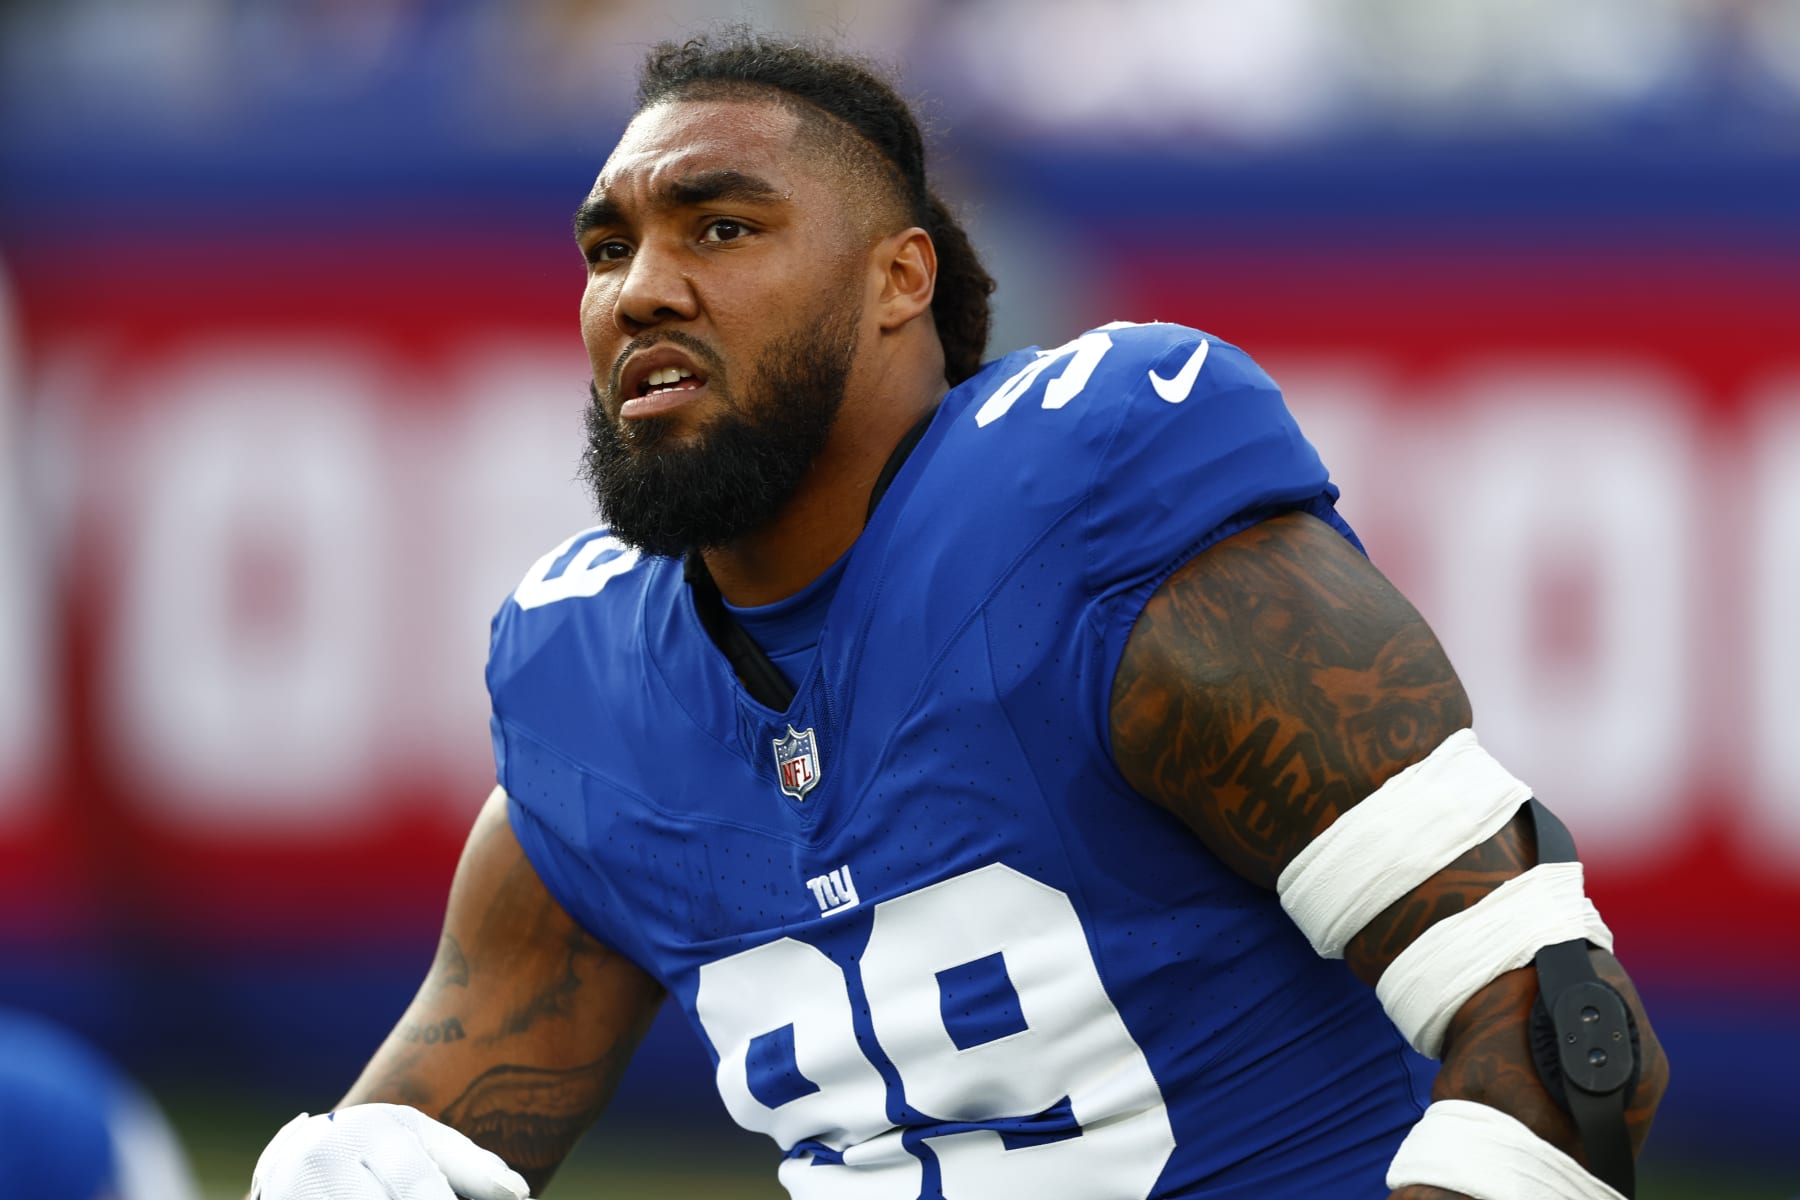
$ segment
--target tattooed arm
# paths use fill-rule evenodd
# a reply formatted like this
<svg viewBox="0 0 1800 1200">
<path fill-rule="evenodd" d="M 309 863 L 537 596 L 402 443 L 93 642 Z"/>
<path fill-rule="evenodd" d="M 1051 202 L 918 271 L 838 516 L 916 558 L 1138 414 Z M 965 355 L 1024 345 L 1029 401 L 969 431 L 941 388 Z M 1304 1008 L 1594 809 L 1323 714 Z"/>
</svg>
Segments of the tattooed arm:
<svg viewBox="0 0 1800 1200">
<path fill-rule="evenodd" d="M 1177 815 L 1222 861 L 1271 890 L 1284 867 L 1337 817 L 1472 720 L 1467 697 L 1431 631 L 1410 604 L 1334 530 L 1308 515 L 1289 514 L 1263 522 L 1201 553 L 1158 588 L 1133 630 L 1114 683 L 1111 705 L 1112 747 L 1121 771 L 1139 792 Z M 1527 1041 L 1527 1018 L 1538 989 L 1532 968 L 1504 973 L 1466 1002 L 1450 1026 L 1433 1098 L 1474 1100 L 1510 1113 L 1547 1140 L 1585 1162 L 1573 1123 L 1539 1083 Z M 1347 964 L 1369 986 L 1420 933 L 1536 864 L 1529 817 L 1521 815 L 1379 914 L 1347 947 Z M 1630 981 L 1611 954 L 1592 949 L 1595 970 L 1625 996 L 1642 1034 L 1643 1073 L 1627 1115 L 1635 1147 L 1640 1147 L 1667 1079 L 1667 1063 Z M 1416 1186 L 1395 1193 L 1395 1200 L 1442 1200 L 1453 1193 Z"/>
<path fill-rule="evenodd" d="M 475 823 L 455 876 L 439 950 L 419 993 L 338 1107 L 380 1101 L 409 1105 L 460 1131 L 507 1161 L 538 1192 L 605 1104 L 663 997 L 660 987 L 637 967 L 585 934 L 547 892 L 510 830 L 505 793 L 496 788 Z"/>
</svg>

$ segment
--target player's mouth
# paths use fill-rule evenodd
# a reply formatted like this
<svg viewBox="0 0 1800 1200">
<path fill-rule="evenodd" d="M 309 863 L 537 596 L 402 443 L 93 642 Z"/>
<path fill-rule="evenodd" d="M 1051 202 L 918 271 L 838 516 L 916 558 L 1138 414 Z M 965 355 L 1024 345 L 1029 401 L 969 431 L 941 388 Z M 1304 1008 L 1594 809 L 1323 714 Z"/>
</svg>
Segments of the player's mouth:
<svg viewBox="0 0 1800 1200">
<path fill-rule="evenodd" d="M 665 344 L 639 354 L 628 361 L 622 376 L 620 394 L 623 399 L 619 411 L 620 419 L 637 419 L 665 414 L 692 402 L 707 385 L 708 379 L 688 355 L 678 348 Z"/>
</svg>

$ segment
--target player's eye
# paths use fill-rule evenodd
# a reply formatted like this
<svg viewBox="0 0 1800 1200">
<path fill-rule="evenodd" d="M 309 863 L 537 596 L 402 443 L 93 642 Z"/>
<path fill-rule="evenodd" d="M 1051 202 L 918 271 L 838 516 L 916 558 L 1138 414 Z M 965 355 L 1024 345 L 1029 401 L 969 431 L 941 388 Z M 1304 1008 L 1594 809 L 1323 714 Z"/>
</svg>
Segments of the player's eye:
<svg viewBox="0 0 1800 1200">
<path fill-rule="evenodd" d="M 711 220 L 705 227 L 701 240 L 705 242 L 718 243 L 736 240 L 750 232 L 749 228 L 741 222 L 726 218 Z"/>
<path fill-rule="evenodd" d="M 591 264 L 620 261 L 630 255 L 630 246 L 620 240 L 603 240 L 589 247 L 585 253 L 586 260 Z"/>
</svg>

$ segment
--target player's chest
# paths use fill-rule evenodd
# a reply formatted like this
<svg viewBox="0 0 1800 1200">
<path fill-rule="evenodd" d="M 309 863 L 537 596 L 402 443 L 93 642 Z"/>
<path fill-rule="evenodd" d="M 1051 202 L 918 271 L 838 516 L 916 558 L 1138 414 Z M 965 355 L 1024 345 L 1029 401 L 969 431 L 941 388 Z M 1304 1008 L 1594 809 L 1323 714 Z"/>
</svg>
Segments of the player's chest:
<svg viewBox="0 0 1800 1200">
<path fill-rule="evenodd" d="M 599 696 L 593 716 L 599 769 L 671 815 L 817 847 L 830 844 L 865 806 L 896 820 L 923 794 L 956 788 L 1007 789 L 1016 775 L 996 741 L 1006 728 L 978 629 L 966 628 L 960 637 L 940 641 L 896 621 L 885 628 L 842 637 L 827 629 L 815 657 L 799 675 L 791 703 L 779 711 L 753 700 L 711 641 L 687 635 L 674 647 L 649 647 L 641 677 L 648 684 L 634 696 Z"/>
<path fill-rule="evenodd" d="M 737 938 L 758 939 L 820 924 L 848 926 L 883 902 L 991 863 L 1050 857 L 1058 844 L 1045 810 L 1048 797 L 975 656 L 949 655 L 923 683 L 867 688 L 846 699 L 817 680 L 782 714 L 748 704 L 714 705 L 715 723 L 656 755 L 633 749 L 626 787 L 598 796 L 589 817 L 599 868 L 612 878 L 630 875 L 633 895 L 669 953 L 707 955 Z"/>
</svg>

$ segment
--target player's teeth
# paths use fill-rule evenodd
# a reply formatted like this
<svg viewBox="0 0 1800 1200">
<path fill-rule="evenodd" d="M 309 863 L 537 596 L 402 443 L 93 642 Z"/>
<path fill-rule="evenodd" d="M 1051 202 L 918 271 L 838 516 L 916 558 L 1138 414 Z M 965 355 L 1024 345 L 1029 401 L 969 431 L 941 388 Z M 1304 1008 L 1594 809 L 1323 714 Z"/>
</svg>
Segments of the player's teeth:
<svg viewBox="0 0 1800 1200">
<path fill-rule="evenodd" d="M 671 367 L 658 369 L 650 373 L 646 382 L 651 387 L 662 386 L 672 384 L 684 379 L 692 377 L 692 372 L 682 368 Z"/>
</svg>

